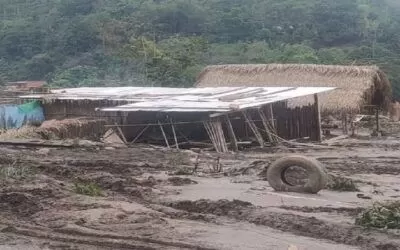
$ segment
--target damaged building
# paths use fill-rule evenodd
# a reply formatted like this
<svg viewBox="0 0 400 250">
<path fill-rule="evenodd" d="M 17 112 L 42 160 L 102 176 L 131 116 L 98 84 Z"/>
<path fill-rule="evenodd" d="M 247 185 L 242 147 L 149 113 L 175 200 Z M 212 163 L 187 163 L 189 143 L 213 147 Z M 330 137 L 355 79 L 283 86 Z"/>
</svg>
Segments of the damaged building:
<svg viewBox="0 0 400 250">
<path fill-rule="evenodd" d="M 106 121 L 105 129 L 112 128 L 121 138 L 126 143 L 143 143 L 163 145 L 169 147 L 179 148 L 198 147 L 212 147 L 219 152 L 236 151 L 243 147 L 250 146 L 255 144 L 261 147 L 273 144 L 280 138 L 286 139 L 307 138 L 314 141 L 321 141 L 321 132 L 320 115 L 317 94 L 333 90 L 333 87 L 225 87 L 181 88 L 122 87 L 118 88 L 81 88 L 52 90 L 49 94 L 29 95 L 21 97 L 26 100 L 39 100 L 42 104 L 46 119 L 71 119 L 84 117 Z M 291 107 L 287 105 L 289 100 L 310 95 L 315 102 L 303 106 Z"/>
</svg>

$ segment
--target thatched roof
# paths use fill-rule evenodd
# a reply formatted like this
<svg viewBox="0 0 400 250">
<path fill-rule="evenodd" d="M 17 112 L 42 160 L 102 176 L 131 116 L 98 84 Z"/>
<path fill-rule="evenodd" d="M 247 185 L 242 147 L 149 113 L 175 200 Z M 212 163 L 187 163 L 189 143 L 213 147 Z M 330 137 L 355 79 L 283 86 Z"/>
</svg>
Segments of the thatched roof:
<svg viewBox="0 0 400 250">
<path fill-rule="evenodd" d="M 248 86 L 255 86 L 259 87 L 266 86 L 270 87 L 274 86 L 297 87 L 336 87 L 336 90 L 320 94 L 320 98 L 321 108 L 323 112 L 334 113 L 343 111 L 350 112 L 359 112 L 363 105 L 379 105 L 386 111 L 391 100 L 391 88 L 387 76 L 377 66 L 341 66 L 319 65 L 289 64 L 256 64 L 238 65 L 219 65 L 206 67 L 201 73 L 198 78 L 197 87 Z M 289 102 L 289 106 L 299 106 L 313 102 L 313 98 L 299 98 Z"/>
</svg>

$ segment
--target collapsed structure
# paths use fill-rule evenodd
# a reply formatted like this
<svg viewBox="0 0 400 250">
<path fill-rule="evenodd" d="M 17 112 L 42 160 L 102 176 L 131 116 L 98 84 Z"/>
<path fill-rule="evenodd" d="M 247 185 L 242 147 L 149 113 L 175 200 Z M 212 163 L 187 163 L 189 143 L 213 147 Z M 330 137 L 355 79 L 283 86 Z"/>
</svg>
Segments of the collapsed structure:
<svg viewBox="0 0 400 250">
<path fill-rule="evenodd" d="M 278 137 L 289 139 L 308 137 L 313 140 L 321 140 L 320 115 L 317 94 L 332 90 L 332 87 L 219 87 L 197 88 L 162 88 L 140 87 L 121 87 L 119 88 L 82 88 L 53 90 L 48 94 L 22 96 L 26 100 L 40 100 L 43 106 L 46 119 L 61 119 L 86 116 L 93 118 L 106 119 L 108 127 L 114 128 L 126 143 L 132 143 L 139 142 L 161 144 L 171 147 L 200 146 L 210 142 L 217 152 L 226 152 L 230 149 L 237 151 L 241 146 L 256 142 L 262 147 L 268 143 L 274 143 Z M 286 101 L 305 96 L 311 96 L 314 100 L 313 104 L 295 107 L 288 107 Z"/>
</svg>

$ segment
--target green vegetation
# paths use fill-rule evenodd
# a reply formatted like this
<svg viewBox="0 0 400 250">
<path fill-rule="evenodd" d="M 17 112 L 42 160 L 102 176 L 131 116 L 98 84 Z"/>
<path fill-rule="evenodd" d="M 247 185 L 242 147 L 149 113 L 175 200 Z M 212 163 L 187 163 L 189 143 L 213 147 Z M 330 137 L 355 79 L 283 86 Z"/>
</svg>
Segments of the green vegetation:
<svg viewBox="0 0 400 250">
<path fill-rule="evenodd" d="M 95 183 L 91 182 L 78 182 L 74 183 L 74 189 L 75 193 L 85 195 L 94 197 L 103 195 L 102 194 L 102 191 L 100 187 Z"/>
<path fill-rule="evenodd" d="M 400 229 L 400 202 L 398 201 L 382 203 L 375 203 L 372 207 L 365 210 L 360 214 L 356 220 L 356 224 L 362 226 L 366 227 L 370 227 L 384 229 Z"/>
<path fill-rule="evenodd" d="M 355 183 L 352 179 L 347 178 L 338 176 L 330 175 L 330 178 L 327 187 L 330 190 L 338 191 L 343 192 L 355 192 L 359 191 L 359 190 Z"/>
<path fill-rule="evenodd" d="M 14 180 L 23 180 L 30 179 L 36 175 L 36 169 L 32 167 L 24 167 L 16 165 L 16 163 L 14 163 L 7 166 L 0 166 L 0 179 L 1 181 Z"/>
<path fill-rule="evenodd" d="M 400 4 L 391 0 L 209 0 L 30 0 L 0 0 L 0 82 L 16 80 L 48 80 L 53 86 L 100 86 L 131 85 L 166 86 L 191 86 L 200 70 L 207 64 L 236 63 L 302 63 L 378 65 L 388 73 L 392 81 L 396 98 L 400 99 L 400 46 L 398 42 L 400 37 Z"/>
</svg>

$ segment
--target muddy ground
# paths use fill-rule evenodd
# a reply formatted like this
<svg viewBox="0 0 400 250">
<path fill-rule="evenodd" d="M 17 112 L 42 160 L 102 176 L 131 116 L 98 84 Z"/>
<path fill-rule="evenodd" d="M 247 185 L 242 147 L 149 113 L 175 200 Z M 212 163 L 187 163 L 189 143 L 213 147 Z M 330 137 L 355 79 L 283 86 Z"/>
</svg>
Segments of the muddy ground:
<svg viewBox="0 0 400 250">
<path fill-rule="evenodd" d="M 279 147 L 272 149 L 254 149 L 250 151 L 220 156 L 213 153 L 177 152 L 169 150 L 142 147 L 130 148 L 88 148 L 56 149 L 4 147 L 0 148 L 0 249 L 244 249 L 316 249 L 374 249 L 385 250 L 400 249 L 400 232 L 393 230 L 366 229 L 355 225 L 355 219 L 362 209 L 377 201 L 394 200 L 400 198 L 400 138 L 391 137 L 382 139 L 341 139 L 322 146 Z M 297 154 L 315 157 L 323 163 L 331 174 L 353 179 L 359 190 L 352 192 L 341 192 L 333 190 L 323 190 L 317 195 L 274 192 L 265 179 L 265 170 L 274 159 L 290 154 Z"/>
</svg>

